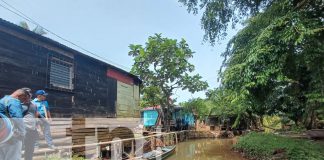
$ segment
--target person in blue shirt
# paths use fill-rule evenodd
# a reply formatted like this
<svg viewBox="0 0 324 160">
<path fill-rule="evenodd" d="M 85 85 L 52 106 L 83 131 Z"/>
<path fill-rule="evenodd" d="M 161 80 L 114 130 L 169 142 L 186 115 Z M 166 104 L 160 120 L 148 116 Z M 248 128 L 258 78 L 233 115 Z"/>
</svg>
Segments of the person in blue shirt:
<svg viewBox="0 0 324 160">
<path fill-rule="evenodd" d="M 14 132 L 13 137 L 4 143 L 0 145 L 0 159 L 3 160 L 20 160 L 21 158 L 22 142 L 26 133 L 23 118 L 23 114 L 22 103 L 26 103 L 30 102 L 31 95 L 30 91 L 32 91 L 28 88 L 22 88 L 24 89 L 19 89 L 14 92 L 10 95 L 7 95 L 3 97 L 0 101 L 0 113 L 7 116 L 9 118 L 10 118 L 14 126 Z"/>
<path fill-rule="evenodd" d="M 40 118 L 40 122 L 43 129 L 43 133 L 46 141 L 49 148 L 54 149 L 56 148 L 53 143 L 52 140 L 51 132 L 50 127 L 51 117 L 50 110 L 47 100 L 46 102 L 46 97 L 48 94 L 43 90 L 39 90 L 35 92 L 36 98 L 31 102 L 37 106 L 38 118 Z"/>
</svg>

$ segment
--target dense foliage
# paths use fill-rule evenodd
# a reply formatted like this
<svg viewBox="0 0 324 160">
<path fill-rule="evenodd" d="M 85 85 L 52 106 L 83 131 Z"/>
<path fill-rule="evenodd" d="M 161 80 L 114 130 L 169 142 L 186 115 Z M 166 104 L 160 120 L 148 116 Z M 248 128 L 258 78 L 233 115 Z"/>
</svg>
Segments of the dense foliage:
<svg viewBox="0 0 324 160">
<path fill-rule="evenodd" d="M 323 147 L 324 146 L 304 139 L 293 139 L 272 134 L 260 133 L 250 133 L 242 137 L 240 137 L 237 143 L 234 147 L 237 150 L 242 151 L 249 157 L 253 159 L 263 159 L 261 160 L 270 159 L 290 159 L 294 160 L 311 159 L 317 160 L 324 159 Z"/>
<path fill-rule="evenodd" d="M 229 42 L 226 50 L 223 54 L 224 58 L 224 62 L 220 74 L 222 85 L 213 96 L 220 97 L 219 95 L 225 96 L 227 100 L 217 99 L 218 104 L 227 103 L 225 107 L 237 112 L 239 116 L 244 115 L 249 117 L 262 119 L 264 115 L 277 115 L 294 121 L 296 125 L 303 125 L 308 128 L 322 127 L 318 124 L 323 123 L 324 109 L 324 46 L 323 42 L 324 36 L 324 16 L 323 14 L 324 2 L 320 0 L 309 1 L 305 0 L 301 1 L 295 0 L 261 0 L 244 1 L 232 0 L 234 1 L 225 0 L 217 1 L 179 0 L 187 6 L 189 11 L 198 11 L 199 8 L 204 10 L 202 21 L 202 26 L 206 33 L 205 38 L 211 42 L 212 44 L 227 31 L 227 27 L 230 23 L 235 24 L 243 21 L 244 28 L 237 33 Z"/>
<path fill-rule="evenodd" d="M 212 102 L 204 99 L 198 98 L 193 98 L 195 99 L 191 99 L 186 102 L 183 102 L 179 104 L 179 105 L 183 107 L 185 112 L 194 113 L 197 117 L 195 118 L 202 120 L 207 116 L 210 114 L 211 110 L 214 106 Z"/>
<path fill-rule="evenodd" d="M 219 0 L 215 1 L 199 0 L 177 0 L 182 3 L 187 7 L 188 12 L 192 12 L 196 15 L 200 9 L 204 11 L 201 20 L 201 25 L 205 32 L 205 37 L 204 35 L 205 40 L 209 40 L 213 45 L 215 42 L 215 40 L 223 38 L 227 36 L 227 33 L 230 23 L 233 28 L 237 23 L 242 22 L 248 17 L 252 15 L 256 15 L 259 11 L 265 8 L 271 4 L 273 0 Z"/>
</svg>

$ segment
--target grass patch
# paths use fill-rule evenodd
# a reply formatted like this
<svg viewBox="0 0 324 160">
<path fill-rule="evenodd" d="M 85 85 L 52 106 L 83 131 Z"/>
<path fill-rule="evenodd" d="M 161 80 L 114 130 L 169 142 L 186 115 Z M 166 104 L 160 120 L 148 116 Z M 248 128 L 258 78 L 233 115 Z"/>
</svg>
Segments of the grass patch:
<svg viewBox="0 0 324 160">
<path fill-rule="evenodd" d="M 280 136 L 269 133 L 257 133 L 253 132 L 241 137 L 240 137 L 237 143 L 234 147 L 235 150 L 241 151 L 248 157 L 252 159 L 285 159 L 300 160 L 304 159 L 311 160 L 324 160 L 324 146 L 307 140 L 301 139 L 294 139 Z"/>
</svg>

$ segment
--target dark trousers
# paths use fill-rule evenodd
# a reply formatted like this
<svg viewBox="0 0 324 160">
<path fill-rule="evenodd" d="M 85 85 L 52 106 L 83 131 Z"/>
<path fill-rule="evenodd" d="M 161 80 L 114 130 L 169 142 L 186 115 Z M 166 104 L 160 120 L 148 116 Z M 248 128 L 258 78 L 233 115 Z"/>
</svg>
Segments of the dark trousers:
<svg viewBox="0 0 324 160">
<path fill-rule="evenodd" d="M 24 156 L 25 160 L 31 160 L 33 159 L 33 155 L 34 151 L 35 143 L 38 139 L 39 138 L 39 134 L 38 134 L 37 130 L 31 130 L 26 128 L 26 133 L 24 141 L 24 148 L 25 152 Z"/>
</svg>

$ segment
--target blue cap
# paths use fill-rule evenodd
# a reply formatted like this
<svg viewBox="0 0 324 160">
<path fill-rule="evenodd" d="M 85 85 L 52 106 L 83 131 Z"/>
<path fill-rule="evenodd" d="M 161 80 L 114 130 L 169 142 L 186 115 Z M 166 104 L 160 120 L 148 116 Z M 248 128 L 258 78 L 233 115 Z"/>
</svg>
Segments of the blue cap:
<svg viewBox="0 0 324 160">
<path fill-rule="evenodd" d="M 37 90 L 35 94 L 36 96 L 39 95 L 47 96 L 49 94 L 47 93 L 43 90 Z"/>
</svg>

